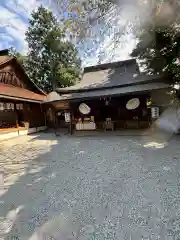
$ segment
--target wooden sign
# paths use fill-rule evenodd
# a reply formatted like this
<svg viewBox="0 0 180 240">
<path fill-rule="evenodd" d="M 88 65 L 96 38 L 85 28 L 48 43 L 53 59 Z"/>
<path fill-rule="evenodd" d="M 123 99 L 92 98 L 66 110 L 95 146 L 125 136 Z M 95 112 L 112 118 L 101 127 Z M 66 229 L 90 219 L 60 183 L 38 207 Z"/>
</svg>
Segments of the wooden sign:
<svg viewBox="0 0 180 240">
<path fill-rule="evenodd" d="M 60 102 L 56 103 L 55 107 L 58 109 L 64 109 L 62 110 L 66 109 L 69 109 L 69 103 L 67 102 Z"/>
<path fill-rule="evenodd" d="M 69 123 L 70 121 L 70 113 L 69 112 L 65 112 L 65 122 Z"/>
<path fill-rule="evenodd" d="M 157 107 L 152 107 L 151 110 L 151 114 L 152 118 L 156 119 L 157 118 L 159 117 L 159 108 Z"/>
</svg>

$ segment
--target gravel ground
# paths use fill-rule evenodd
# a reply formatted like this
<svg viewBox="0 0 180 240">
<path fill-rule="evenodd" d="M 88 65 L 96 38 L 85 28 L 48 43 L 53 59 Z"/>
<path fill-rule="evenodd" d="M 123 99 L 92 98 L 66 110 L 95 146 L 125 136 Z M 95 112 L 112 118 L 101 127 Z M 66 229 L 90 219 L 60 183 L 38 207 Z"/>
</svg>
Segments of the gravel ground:
<svg viewBox="0 0 180 240">
<path fill-rule="evenodd" d="M 48 239 L 69 240 L 75 239 L 84 240 L 111 240 L 116 239 L 131 240 L 149 239 L 176 240 L 180 239 L 180 172 L 180 137 L 168 138 L 164 136 L 159 137 L 117 136 L 108 136 L 108 133 L 103 136 L 80 137 L 68 136 L 56 137 L 50 133 L 45 133 L 38 135 L 26 136 L 0 143 L 0 169 L 1 173 L 0 204 L 0 239 L 17 240 L 44 240 Z"/>
</svg>

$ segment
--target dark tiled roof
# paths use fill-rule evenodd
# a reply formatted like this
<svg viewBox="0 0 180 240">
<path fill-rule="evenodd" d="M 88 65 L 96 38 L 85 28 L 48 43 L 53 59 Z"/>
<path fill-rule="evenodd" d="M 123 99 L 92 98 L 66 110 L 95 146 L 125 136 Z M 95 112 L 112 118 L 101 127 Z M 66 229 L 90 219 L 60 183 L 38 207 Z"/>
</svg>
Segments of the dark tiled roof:
<svg viewBox="0 0 180 240">
<path fill-rule="evenodd" d="M 93 66 L 89 66 L 84 68 L 84 73 L 94 71 L 103 70 L 113 68 L 119 67 L 125 65 L 123 66 L 127 65 L 126 66 L 134 64 L 133 65 L 137 64 L 136 63 L 136 59 L 129 59 L 127 60 L 122 61 L 107 63 L 101 64 Z"/>
<path fill-rule="evenodd" d="M 131 93 L 138 93 L 146 91 L 161 89 L 167 89 L 169 88 L 169 84 L 159 82 L 158 84 L 157 82 L 155 83 L 141 84 L 130 86 L 121 87 L 105 89 L 100 90 L 88 91 L 81 92 L 75 93 L 75 92 L 67 94 L 62 94 L 64 95 L 59 96 L 59 100 L 67 100 L 80 99 L 99 97 L 112 96 L 119 95 L 123 95 Z"/>
<path fill-rule="evenodd" d="M 11 97 L 17 99 L 23 99 L 32 100 L 40 102 L 45 101 L 46 97 L 45 95 L 35 93 L 31 91 L 21 88 L 15 87 L 11 85 L 5 84 L 0 84 L 0 95 L 6 97 Z"/>
<path fill-rule="evenodd" d="M 159 81 L 163 80 L 163 76 L 157 75 L 152 76 L 139 73 L 139 69 L 135 59 L 131 59 L 126 61 L 108 64 L 99 65 L 86 68 L 81 81 L 74 86 L 69 87 L 62 89 L 57 89 L 57 92 L 62 93 L 86 91 L 98 89 L 104 89 L 116 87 L 123 87 L 125 86 L 151 82 L 156 81 L 154 80 Z"/>
</svg>

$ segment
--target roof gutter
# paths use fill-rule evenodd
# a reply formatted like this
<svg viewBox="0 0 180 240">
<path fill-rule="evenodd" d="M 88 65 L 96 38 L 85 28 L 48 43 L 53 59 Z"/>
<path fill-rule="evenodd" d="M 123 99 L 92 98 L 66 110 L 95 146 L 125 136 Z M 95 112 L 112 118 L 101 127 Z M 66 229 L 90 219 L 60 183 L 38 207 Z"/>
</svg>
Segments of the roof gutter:
<svg viewBox="0 0 180 240">
<path fill-rule="evenodd" d="M 6 95 L 0 94 L 0 98 L 9 99 L 21 101 L 29 102 L 36 103 L 40 103 L 38 104 L 44 103 L 44 101 L 28 99 L 24 98 L 16 97 Z"/>
</svg>

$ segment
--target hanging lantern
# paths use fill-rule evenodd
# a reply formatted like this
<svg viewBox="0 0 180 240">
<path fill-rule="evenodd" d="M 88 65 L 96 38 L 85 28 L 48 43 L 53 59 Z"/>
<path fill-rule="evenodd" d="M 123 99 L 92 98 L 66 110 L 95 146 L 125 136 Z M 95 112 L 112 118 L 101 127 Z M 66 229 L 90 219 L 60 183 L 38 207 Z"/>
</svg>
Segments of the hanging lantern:
<svg viewBox="0 0 180 240">
<path fill-rule="evenodd" d="M 6 108 L 8 109 L 6 110 L 11 110 L 11 103 L 7 103 Z"/>
<path fill-rule="evenodd" d="M 109 100 L 106 100 L 105 103 L 106 106 L 110 105 L 109 104 Z"/>
<path fill-rule="evenodd" d="M 19 104 L 16 104 L 16 109 L 19 110 L 20 108 Z"/>
<path fill-rule="evenodd" d="M 3 111 L 4 109 L 4 103 L 1 102 L 0 105 L 0 111 Z"/>
<path fill-rule="evenodd" d="M 11 110 L 14 110 L 14 103 L 10 103 L 11 107 Z"/>
</svg>

